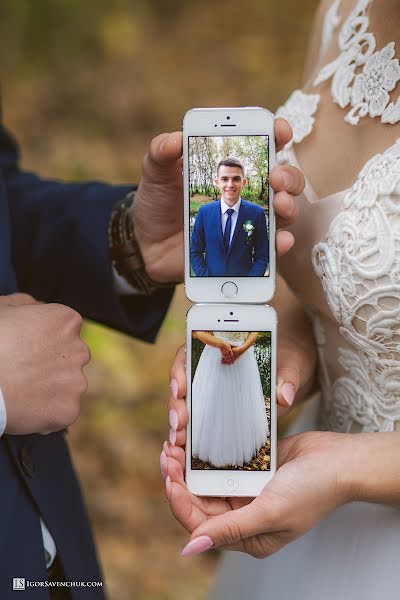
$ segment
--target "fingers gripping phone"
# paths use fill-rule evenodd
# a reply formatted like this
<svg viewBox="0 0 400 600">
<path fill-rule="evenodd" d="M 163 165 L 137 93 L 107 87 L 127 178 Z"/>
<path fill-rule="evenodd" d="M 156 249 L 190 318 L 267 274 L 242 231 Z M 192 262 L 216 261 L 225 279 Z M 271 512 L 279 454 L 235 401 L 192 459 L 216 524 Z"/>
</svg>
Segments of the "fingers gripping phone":
<svg viewBox="0 0 400 600">
<path fill-rule="evenodd" d="M 183 123 L 183 139 L 185 239 L 185 288 L 187 297 L 194 302 L 238 302 L 257 303 L 266 302 L 273 297 L 275 285 L 275 221 L 273 207 L 273 191 L 269 184 L 269 173 L 275 163 L 274 115 L 266 109 L 255 107 L 240 108 L 194 109 L 186 113 Z"/>
<path fill-rule="evenodd" d="M 271 480 L 276 470 L 276 401 L 275 397 L 276 381 L 276 312 L 270 307 L 261 305 L 217 304 L 196 304 L 187 313 L 187 404 L 189 415 L 186 446 L 186 480 L 188 487 L 194 494 L 216 496 L 257 496 L 265 485 Z"/>
</svg>

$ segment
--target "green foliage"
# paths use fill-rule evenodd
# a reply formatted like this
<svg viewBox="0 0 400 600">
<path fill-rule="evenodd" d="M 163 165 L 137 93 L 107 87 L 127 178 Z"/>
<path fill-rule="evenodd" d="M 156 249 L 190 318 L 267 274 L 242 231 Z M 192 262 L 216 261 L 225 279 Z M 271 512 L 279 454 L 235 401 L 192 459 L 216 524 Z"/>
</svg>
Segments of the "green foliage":
<svg viewBox="0 0 400 600">
<path fill-rule="evenodd" d="M 258 337 L 254 345 L 255 354 L 260 374 L 263 390 L 264 397 L 270 398 L 271 372 L 270 356 L 271 356 L 271 332 L 260 332 Z"/>
<path fill-rule="evenodd" d="M 199 360 L 202 352 L 205 347 L 204 343 L 197 339 L 192 339 L 192 382 L 196 371 Z"/>
<path fill-rule="evenodd" d="M 194 196 L 204 196 L 210 200 L 218 198 L 220 193 L 218 188 L 214 185 L 213 181 L 217 174 L 217 166 L 220 160 L 230 156 L 239 159 L 244 165 L 244 176 L 247 182 L 240 195 L 246 200 L 255 201 L 261 205 L 267 205 L 269 189 L 268 185 L 269 155 L 268 143 L 265 136 L 239 136 L 207 137 L 197 136 L 190 139 L 189 148 L 189 177 L 190 199 Z M 191 211 L 194 207 L 191 203 Z"/>
</svg>

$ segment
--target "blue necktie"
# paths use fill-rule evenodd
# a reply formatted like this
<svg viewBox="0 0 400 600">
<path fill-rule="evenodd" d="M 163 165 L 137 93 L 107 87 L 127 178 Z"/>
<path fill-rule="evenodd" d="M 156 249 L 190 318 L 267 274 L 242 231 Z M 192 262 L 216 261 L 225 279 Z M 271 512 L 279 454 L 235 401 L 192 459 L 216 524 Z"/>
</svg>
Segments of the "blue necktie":
<svg viewBox="0 0 400 600">
<path fill-rule="evenodd" d="M 231 233 L 232 219 L 232 215 L 234 211 L 233 209 L 228 209 L 227 211 L 228 217 L 225 228 L 224 233 L 224 241 L 226 253 L 228 252 L 230 244 Z"/>
</svg>

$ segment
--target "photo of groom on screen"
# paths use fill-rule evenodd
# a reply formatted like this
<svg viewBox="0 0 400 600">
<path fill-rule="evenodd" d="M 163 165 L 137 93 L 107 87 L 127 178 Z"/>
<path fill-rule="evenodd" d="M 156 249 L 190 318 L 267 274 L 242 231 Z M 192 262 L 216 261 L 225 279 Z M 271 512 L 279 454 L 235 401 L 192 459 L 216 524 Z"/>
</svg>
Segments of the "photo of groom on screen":
<svg viewBox="0 0 400 600">
<path fill-rule="evenodd" d="M 243 163 L 237 158 L 229 156 L 218 162 L 215 177 L 213 182 L 221 197 L 200 206 L 193 224 L 190 246 L 190 258 L 192 273 L 195 277 L 220 276 L 225 277 L 264 276 L 268 270 L 269 252 L 269 242 L 265 208 L 259 205 L 245 200 L 241 195 L 248 182 Z"/>
</svg>

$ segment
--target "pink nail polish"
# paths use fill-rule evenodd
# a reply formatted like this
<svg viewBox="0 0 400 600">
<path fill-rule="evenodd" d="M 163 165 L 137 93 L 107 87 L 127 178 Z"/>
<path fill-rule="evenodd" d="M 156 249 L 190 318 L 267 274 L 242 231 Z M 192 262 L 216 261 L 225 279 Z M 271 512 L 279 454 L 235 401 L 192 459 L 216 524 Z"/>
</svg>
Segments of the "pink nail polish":
<svg viewBox="0 0 400 600">
<path fill-rule="evenodd" d="M 175 409 L 171 409 L 169 412 L 169 423 L 172 430 L 177 431 L 178 425 L 178 414 L 176 410 Z"/>
<path fill-rule="evenodd" d="M 181 553 L 182 556 L 192 556 L 197 555 L 208 550 L 213 547 L 213 542 L 211 538 L 207 536 L 203 535 L 196 538 L 190 541 L 183 549 Z"/>
<path fill-rule="evenodd" d="M 175 378 L 174 378 L 170 380 L 170 386 L 171 392 L 175 400 L 178 396 L 178 384 Z"/>
<path fill-rule="evenodd" d="M 170 456 L 169 447 L 169 442 L 165 441 L 163 444 L 163 450 L 165 454 L 167 457 Z"/>
<path fill-rule="evenodd" d="M 286 402 L 287 402 L 288 406 L 292 406 L 295 396 L 295 389 L 292 383 L 284 383 L 281 389 L 282 395 Z"/>
<path fill-rule="evenodd" d="M 166 491 L 167 497 L 170 502 L 171 498 L 171 481 L 169 476 L 167 476 L 166 479 L 165 483 L 166 487 Z"/>
<path fill-rule="evenodd" d="M 168 469 L 167 465 L 168 463 L 166 455 L 164 451 L 162 451 L 160 455 L 160 464 L 161 474 L 165 480 L 168 474 Z"/>
<path fill-rule="evenodd" d="M 172 429 L 170 429 L 169 438 L 170 444 L 173 446 L 175 446 L 176 442 L 176 431 L 175 431 Z"/>
</svg>

